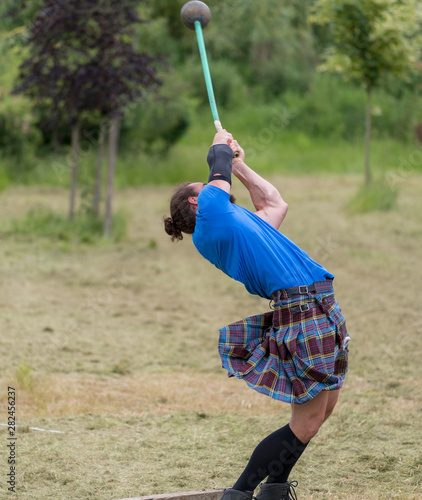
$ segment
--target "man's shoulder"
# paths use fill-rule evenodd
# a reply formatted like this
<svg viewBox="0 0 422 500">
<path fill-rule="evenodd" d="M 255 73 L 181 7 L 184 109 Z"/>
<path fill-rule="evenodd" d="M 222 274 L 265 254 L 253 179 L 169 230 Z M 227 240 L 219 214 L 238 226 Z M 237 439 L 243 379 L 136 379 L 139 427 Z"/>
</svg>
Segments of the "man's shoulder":
<svg viewBox="0 0 422 500">
<path fill-rule="evenodd" d="M 221 197 L 225 199 L 229 199 L 230 197 L 229 193 L 228 193 L 222 189 L 216 186 L 207 184 L 204 187 L 199 194 L 198 199 L 198 200 L 202 198 L 217 198 Z"/>
<path fill-rule="evenodd" d="M 211 214 L 219 215 L 232 212 L 232 205 L 230 202 L 230 194 L 215 186 L 206 185 L 199 194 L 198 199 L 198 214 L 202 214 L 213 215 Z"/>
</svg>

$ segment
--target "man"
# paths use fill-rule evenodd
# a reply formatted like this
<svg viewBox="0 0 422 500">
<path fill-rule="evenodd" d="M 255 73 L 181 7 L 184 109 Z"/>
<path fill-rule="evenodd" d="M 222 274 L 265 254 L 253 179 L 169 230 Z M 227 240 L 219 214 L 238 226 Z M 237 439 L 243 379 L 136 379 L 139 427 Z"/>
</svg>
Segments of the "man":
<svg viewBox="0 0 422 500">
<path fill-rule="evenodd" d="M 291 405 L 291 419 L 288 424 L 266 437 L 255 449 L 245 469 L 232 488 L 225 489 L 222 500 L 251 500 L 255 488 L 266 478 L 257 495 L 257 500 L 287 500 L 296 496 L 293 489 L 298 483 L 287 481 L 291 471 L 308 444 L 334 409 L 347 369 L 347 346 L 349 339 L 341 310 L 334 298 L 333 275 L 312 259 L 278 230 L 287 213 L 288 207 L 276 188 L 246 165 L 244 151 L 228 132 L 224 130 L 216 134 L 207 158 L 210 169 L 208 184 L 199 183 L 183 183 L 173 196 L 170 205 L 171 217 L 164 219 L 166 232 L 175 240 L 183 239 L 183 233 L 192 234 L 194 243 L 201 255 L 232 278 L 243 283 L 249 293 L 273 300 L 273 311 L 246 319 L 220 329 L 219 351 L 223 364 L 231 376 L 244 379 L 249 386 L 262 393 Z M 256 213 L 251 212 L 230 202 L 231 174 L 235 175 L 249 191 Z"/>
</svg>

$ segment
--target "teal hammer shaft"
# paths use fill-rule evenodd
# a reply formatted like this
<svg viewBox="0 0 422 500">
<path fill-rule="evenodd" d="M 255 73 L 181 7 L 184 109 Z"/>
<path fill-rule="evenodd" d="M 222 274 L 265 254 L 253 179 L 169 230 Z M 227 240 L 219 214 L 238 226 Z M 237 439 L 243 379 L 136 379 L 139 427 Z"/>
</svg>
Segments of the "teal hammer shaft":
<svg viewBox="0 0 422 500">
<path fill-rule="evenodd" d="M 212 114 L 214 121 L 215 126 L 217 131 L 222 131 L 222 126 L 219 117 L 216 104 L 210 72 L 208 62 L 204 40 L 201 23 L 197 19 L 195 22 L 195 27 L 201 60 L 204 74 L 207 91 Z"/>
</svg>

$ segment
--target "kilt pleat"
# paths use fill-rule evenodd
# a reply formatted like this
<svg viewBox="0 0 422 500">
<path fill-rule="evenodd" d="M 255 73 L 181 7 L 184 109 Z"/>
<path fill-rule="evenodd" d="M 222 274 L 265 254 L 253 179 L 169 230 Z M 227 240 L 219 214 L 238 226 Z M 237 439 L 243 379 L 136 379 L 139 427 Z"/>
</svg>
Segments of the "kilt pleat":
<svg viewBox="0 0 422 500">
<path fill-rule="evenodd" d="M 274 305 L 274 310 L 258 315 L 249 317 L 221 328 L 218 347 L 223 366 L 231 377 L 242 379 L 253 389 L 274 399 L 293 404 L 301 404 L 311 399 L 324 390 L 335 390 L 341 388 L 347 371 L 348 359 L 348 352 L 344 345 L 344 341 L 347 335 L 346 325 L 339 306 L 335 300 L 332 285 L 328 284 L 317 292 L 297 296 L 293 298 L 283 297 Z M 316 307 L 304 312 L 294 312 L 291 308 L 314 301 L 318 302 Z"/>
</svg>

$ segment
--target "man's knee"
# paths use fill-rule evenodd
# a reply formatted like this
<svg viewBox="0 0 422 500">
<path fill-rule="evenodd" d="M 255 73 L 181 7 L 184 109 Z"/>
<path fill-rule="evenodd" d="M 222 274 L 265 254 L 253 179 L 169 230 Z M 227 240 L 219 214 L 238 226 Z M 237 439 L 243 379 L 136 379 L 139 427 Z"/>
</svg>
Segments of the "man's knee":
<svg viewBox="0 0 422 500">
<path fill-rule="evenodd" d="M 335 403 L 332 407 L 328 408 L 327 409 L 325 413 L 324 420 L 324 422 L 330 417 L 333 412 L 335 405 Z"/>
<path fill-rule="evenodd" d="M 319 419 L 315 418 L 312 422 L 309 422 L 307 428 L 306 427 L 305 432 L 307 439 L 306 443 L 307 442 L 311 440 L 312 438 L 316 436 L 320 429 L 323 423 L 323 421 Z"/>
<path fill-rule="evenodd" d="M 312 439 L 318 432 L 320 428 L 325 421 L 332 413 L 339 397 L 339 390 L 334 391 L 324 391 L 320 393 L 312 400 L 302 405 L 292 406 L 292 417 L 290 425 L 292 430 L 301 441 L 305 443 Z"/>
<path fill-rule="evenodd" d="M 332 413 L 337 403 L 339 394 L 337 393 L 339 392 L 333 392 L 328 401 L 326 411 L 325 410 L 324 423 L 328 418 Z"/>
<path fill-rule="evenodd" d="M 290 424 L 293 431 L 301 442 L 305 443 L 309 442 L 312 438 L 316 436 L 323 422 L 319 415 L 313 415 L 306 419 L 301 419 L 301 422 L 294 421 Z"/>
</svg>

